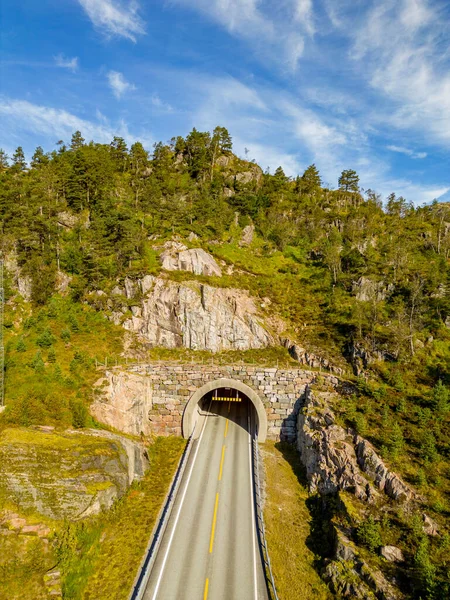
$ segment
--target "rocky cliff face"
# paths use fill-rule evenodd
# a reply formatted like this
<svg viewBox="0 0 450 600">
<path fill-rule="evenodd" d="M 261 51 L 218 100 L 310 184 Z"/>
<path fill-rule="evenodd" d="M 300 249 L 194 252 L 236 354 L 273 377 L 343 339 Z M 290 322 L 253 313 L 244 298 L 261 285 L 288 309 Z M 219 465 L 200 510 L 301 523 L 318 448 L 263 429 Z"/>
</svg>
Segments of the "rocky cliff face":
<svg viewBox="0 0 450 600">
<path fill-rule="evenodd" d="M 108 432 L 88 431 L 82 433 L 73 431 L 58 433 L 46 427 L 46 430 L 10 429 L 3 431 L 0 438 L 0 496 L 5 498 L 7 504 L 17 505 L 21 511 L 30 510 L 53 519 L 78 519 L 110 508 L 114 500 L 122 496 L 133 481 L 142 477 L 148 465 L 145 450 L 140 444 Z"/>
<path fill-rule="evenodd" d="M 412 490 L 402 481 L 400 477 L 388 469 L 368 441 L 337 424 L 335 416 L 330 407 L 330 401 L 335 394 L 328 392 L 312 392 L 309 388 L 305 395 L 305 400 L 298 416 L 297 444 L 302 461 L 306 469 L 311 491 L 323 494 L 335 493 L 341 490 L 351 491 L 360 499 L 373 503 L 382 491 L 392 499 L 400 501 L 411 500 L 414 495 Z"/>
<path fill-rule="evenodd" d="M 199 248 L 190 249 L 178 242 L 168 241 L 164 246 L 164 250 L 160 256 L 160 259 L 163 269 L 170 271 L 185 271 L 193 273 L 197 275 L 214 276 L 222 277 L 222 273 L 221 269 L 213 257 L 203 249 Z"/>
<path fill-rule="evenodd" d="M 138 436 L 142 434 L 151 435 L 151 429 L 148 417 L 152 404 L 150 380 L 144 378 L 140 375 L 129 372 L 117 372 L 107 371 L 104 378 L 98 380 L 95 387 L 102 392 L 97 400 L 90 406 L 91 414 L 100 422 L 112 426 L 117 430 L 129 434 Z"/>
<path fill-rule="evenodd" d="M 242 350 L 262 348 L 272 345 L 274 341 L 271 335 L 263 326 L 254 302 L 247 292 L 241 290 L 216 288 L 196 282 L 178 283 L 160 278 L 147 276 L 137 282 L 125 281 L 125 295 L 131 301 L 139 291 L 144 297 L 132 306 L 132 317 L 122 322 L 125 328 L 138 334 L 141 339 L 151 345 L 169 348 L 184 347 L 195 350 L 208 350 L 214 352 L 225 350 Z"/>
</svg>

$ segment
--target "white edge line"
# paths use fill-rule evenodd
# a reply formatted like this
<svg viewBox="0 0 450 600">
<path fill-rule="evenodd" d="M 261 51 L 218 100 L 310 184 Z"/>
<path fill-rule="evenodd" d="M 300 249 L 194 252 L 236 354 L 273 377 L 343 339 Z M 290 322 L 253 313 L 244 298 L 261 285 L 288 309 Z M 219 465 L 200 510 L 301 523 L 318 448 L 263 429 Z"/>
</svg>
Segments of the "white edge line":
<svg viewBox="0 0 450 600">
<path fill-rule="evenodd" d="M 250 437 L 249 446 L 249 457 L 250 479 L 251 484 L 250 487 L 250 495 L 252 514 L 252 527 L 253 549 L 253 556 L 254 586 L 255 594 L 254 596 L 255 600 L 258 600 L 257 578 L 256 559 L 256 536 L 255 521 L 254 498 L 253 480 L 252 461 L 252 438 L 251 429 L 250 414 L 248 417 L 249 433 Z"/>
<path fill-rule="evenodd" d="M 195 454 L 193 458 L 188 476 L 183 494 L 180 503 L 171 534 L 161 568 L 160 572 L 155 589 L 152 600 L 156 600 L 163 574 L 177 525 L 181 512 L 183 504 L 188 488 L 189 483 L 193 470 L 200 446 L 200 443 L 202 439 L 208 415 L 206 415 L 202 428 Z M 209 404 L 208 411 L 211 405 L 211 403 Z"/>
</svg>

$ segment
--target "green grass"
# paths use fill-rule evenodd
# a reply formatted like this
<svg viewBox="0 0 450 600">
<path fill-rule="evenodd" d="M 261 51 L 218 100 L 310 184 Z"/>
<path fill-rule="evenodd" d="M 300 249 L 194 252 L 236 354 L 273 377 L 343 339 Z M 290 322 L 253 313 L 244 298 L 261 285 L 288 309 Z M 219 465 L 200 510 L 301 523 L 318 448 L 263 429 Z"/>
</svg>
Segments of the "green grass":
<svg viewBox="0 0 450 600">
<path fill-rule="evenodd" d="M 284 443 L 276 444 L 272 442 L 267 442 L 262 448 L 266 477 L 266 497 L 264 514 L 268 547 L 277 590 L 280 600 L 292 600 L 305 599 L 326 600 L 332 597 L 327 587 L 323 582 L 314 566 L 317 556 L 309 549 L 312 532 L 311 516 L 306 503 L 309 497 L 298 454 L 294 447 Z"/>
<path fill-rule="evenodd" d="M 27 426 L 38 424 L 51 424 L 63 427 L 94 425 L 88 414 L 87 408 L 92 398 L 92 385 L 99 376 L 96 370 L 96 359 L 104 361 L 107 356 L 112 364 L 122 350 L 123 329 L 115 326 L 100 313 L 86 305 L 74 304 L 68 298 L 54 297 L 45 308 L 37 309 L 31 314 L 26 307 L 18 307 L 16 315 L 9 306 L 5 319 L 7 326 L 5 333 L 6 361 L 5 378 L 5 397 L 7 409 L 0 417 L 0 426 L 12 423 Z"/>
<path fill-rule="evenodd" d="M 48 596 L 43 577 L 44 573 L 53 567 L 56 559 L 51 547 L 50 548 L 39 538 L 31 536 L 19 536 L 15 534 L 5 535 L 1 534 L 0 539 L 0 600 L 47 600 Z"/>
<path fill-rule="evenodd" d="M 186 442 L 178 437 L 157 438 L 155 443 L 149 447 L 150 469 L 141 482 L 132 486 L 125 496 L 107 513 L 76 526 L 67 525 L 64 533 L 60 535 L 60 554 L 62 558 L 64 599 L 70 600 L 126 600 L 130 592 L 152 530 Z"/>
</svg>

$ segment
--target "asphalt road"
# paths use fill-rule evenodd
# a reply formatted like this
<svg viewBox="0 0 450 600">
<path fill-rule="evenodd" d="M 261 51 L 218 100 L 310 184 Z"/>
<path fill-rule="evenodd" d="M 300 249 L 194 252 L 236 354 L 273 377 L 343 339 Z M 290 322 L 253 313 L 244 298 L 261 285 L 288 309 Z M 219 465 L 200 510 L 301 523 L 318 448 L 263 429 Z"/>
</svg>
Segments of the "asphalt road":
<svg viewBox="0 0 450 600">
<path fill-rule="evenodd" d="M 251 442 L 249 432 L 253 426 L 253 409 L 245 398 L 242 402 L 209 401 L 204 412 L 208 415 L 198 425 L 198 438 L 194 443 L 161 545 L 154 563 L 144 596 L 144 600 L 268 600 L 268 595 L 256 533 L 253 499 L 253 484 L 251 474 Z"/>
</svg>

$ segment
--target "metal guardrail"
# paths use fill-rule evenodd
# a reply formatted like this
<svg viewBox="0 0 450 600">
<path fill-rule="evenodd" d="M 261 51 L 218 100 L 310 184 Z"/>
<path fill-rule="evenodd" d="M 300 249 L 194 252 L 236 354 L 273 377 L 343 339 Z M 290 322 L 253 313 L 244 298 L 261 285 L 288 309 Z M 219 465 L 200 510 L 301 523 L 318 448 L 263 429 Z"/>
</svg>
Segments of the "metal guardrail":
<svg viewBox="0 0 450 600">
<path fill-rule="evenodd" d="M 253 460 L 255 483 L 255 496 L 257 527 L 258 534 L 262 556 L 264 562 L 266 574 L 266 579 L 271 589 L 267 591 L 271 594 L 273 600 L 279 600 L 276 589 L 271 565 L 267 542 L 266 538 L 262 504 L 259 459 L 259 450 L 256 436 L 252 436 Z"/>
<path fill-rule="evenodd" d="M 164 504 L 160 511 L 151 535 L 139 570 L 134 582 L 132 590 L 128 600 L 141 600 L 144 594 L 158 550 L 166 529 L 185 469 L 191 451 L 193 440 L 193 435 L 191 435 L 186 446 L 173 479 Z"/>
</svg>

